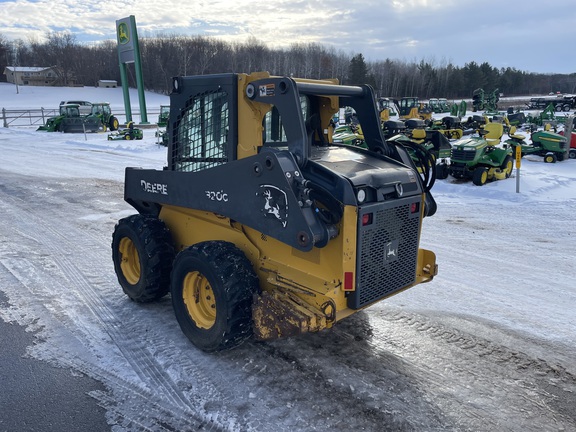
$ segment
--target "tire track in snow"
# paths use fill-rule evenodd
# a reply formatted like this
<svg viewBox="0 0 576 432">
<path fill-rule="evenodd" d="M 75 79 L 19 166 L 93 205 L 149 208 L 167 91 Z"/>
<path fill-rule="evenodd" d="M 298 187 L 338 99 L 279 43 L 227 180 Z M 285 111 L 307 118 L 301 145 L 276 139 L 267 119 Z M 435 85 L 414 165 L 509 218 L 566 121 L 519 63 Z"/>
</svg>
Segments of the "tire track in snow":
<svg viewBox="0 0 576 432">
<path fill-rule="evenodd" d="M 136 339 L 127 339 L 126 334 L 126 319 L 117 315 L 112 305 L 105 300 L 104 293 L 95 291 L 100 287 L 105 287 L 111 282 L 103 280 L 100 275 L 93 273 L 90 263 L 103 261 L 98 251 L 102 249 L 102 245 L 94 244 L 83 232 L 71 223 L 64 223 L 67 215 L 65 211 L 61 219 L 42 217 L 29 210 L 29 202 L 11 194 L 4 198 L 5 206 L 5 213 L 8 217 L 3 220 L 7 230 L 12 230 L 24 235 L 32 244 L 28 251 L 19 251 L 16 256 L 2 258 L 2 264 L 35 296 L 45 296 L 33 276 L 42 274 L 41 281 L 54 280 L 53 287 L 63 284 L 50 272 L 47 278 L 46 268 L 39 267 L 27 257 L 34 255 L 33 248 L 38 248 L 48 256 L 66 281 L 64 286 L 74 288 L 65 295 L 75 295 L 83 304 L 87 311 L 80 311 L 74 317 L 73 303 L 68 310 L 59 310 L 58 315 L 66 314 L 74 324 L 75 328 L 81 331 L 83 344 L 88 345 L 98 354 L 99 350 L 108 348 L 101 335 L 94 333 L 94 328 L 103 329 L 112 343 L 139 378 L 140 382 L 131 381 L 133 386 L 144 387 L 148 397 L 152 396 L 160 407 L 173 413 L 174 418 L 187 419 L 186 424 L 190 426 L 207 425 L 213 422 L 213 418 L 204 418 L 201 413 L 202 409 L 191 402 L 181 391 L 161 365 L 157 363 L 146 347 Z M 115 375 L 116 383 L 110 383 L 110 372 L 104 382 L 109 386 L 119 383 L 125 388 L 124 381 L 119 375 Z M 76 252 L 79 242 L 84 246 L 84 253 L 80 255 Z M 5 221 L 17 221 L 16 227 L 7 225 Z M 214 424 L 215 429 L 226 429 L 223 425 Z M 91 318 L 92 323 L 83 322 L 87 318 Z M 210 390 L 210 394 L 214 395 L 214 390 Z M 60 225 L 53 226 L 54 221 Z M 234 423 L 226 419 L 226 423 Z M 32 237 L 27 233 L 34 233 Z"/>
</svg>

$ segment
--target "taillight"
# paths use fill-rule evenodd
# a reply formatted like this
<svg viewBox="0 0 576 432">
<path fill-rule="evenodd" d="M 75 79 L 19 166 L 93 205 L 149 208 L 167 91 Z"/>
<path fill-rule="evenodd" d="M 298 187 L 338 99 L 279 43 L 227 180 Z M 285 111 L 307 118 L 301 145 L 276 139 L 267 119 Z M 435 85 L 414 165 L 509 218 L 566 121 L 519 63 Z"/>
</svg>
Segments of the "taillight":
<svg viewBox="0 0 576 432">
<path fill-rule="evenodd" d="M 372 224 L 373 222 L 373 213 L 366 213 L 362 215 L 362 226 L 366 226 Z"/>
<path fill-rule="evenodd" d="M 344 275 L 344 290 L 347 291 L 353 291 L 354 289 L 353 281 L 354 279 L 353 272 L 345 272 Z"/>
</svg>

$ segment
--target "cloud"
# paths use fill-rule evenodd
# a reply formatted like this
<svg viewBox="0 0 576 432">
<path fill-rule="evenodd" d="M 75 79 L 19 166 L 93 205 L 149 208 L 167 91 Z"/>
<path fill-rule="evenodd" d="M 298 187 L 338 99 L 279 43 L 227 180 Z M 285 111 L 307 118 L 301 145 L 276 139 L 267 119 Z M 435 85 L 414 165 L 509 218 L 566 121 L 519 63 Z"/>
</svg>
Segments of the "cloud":
<svg viewBox="0 0 576 432">
<path fill-rule="evenodd" d="M 0 34 L 9 39 L 43 39 L 49 31 L 70 31 L 81 41 L 115 39 L 115 21 L 130 15 L 135 15 L 140 37 L 150 37 L 160 34 L 175 34 L 212 36 L 230 42 L 243 42 L 253 37 L 272 47 L 287 47 L 294 43 L 317 43 L 342 49 L 351 53 L 362 52 L 367 60 L 445 58 L 461 66 L 468 62 L 487 62 L 498 68 L 508 66 L 532 72 L 574 73 L 576 66 L 567 58 L 568 42 L 576 38 L 576 11 L 571 0 L 555 0 L 553 11 L 546 13 L 546 7 L 523 3 L 486 0 L 480 3 L 470 0 L 360 0 L 352 2 L 331 2 L 324 0 L 255 0 L 237 1 L 223 0 L 184 2 L 172 0 L 129 0 L 123 3 L 105 0 L 10 0 L 0 3 Z"/>
</svg>

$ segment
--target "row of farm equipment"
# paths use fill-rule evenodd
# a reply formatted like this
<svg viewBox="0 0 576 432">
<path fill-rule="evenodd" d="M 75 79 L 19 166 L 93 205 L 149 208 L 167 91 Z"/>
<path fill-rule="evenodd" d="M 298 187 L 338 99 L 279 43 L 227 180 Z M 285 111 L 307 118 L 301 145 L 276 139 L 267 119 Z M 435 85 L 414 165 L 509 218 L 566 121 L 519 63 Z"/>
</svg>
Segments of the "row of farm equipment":
<svg viewBox="0 0 576 432">
<path fill-rule="evenodd" d="M 455 115 L 445 116 L 439 120 L 423 117 L 389 119 L 381 123 L 386 140 L 404 145 L 414 157 L 415 162 L 425 160 L 420 156 L 416 158 L 416 153 L 422 149 L 430 153 L 437 179 L 445 179 L 449 176 L 459 179 L 468 179 L 478 186 L 484 185 L 487 181 L 506 179 L 512 174 L 516 152 L 520 152 L 521 157 L 529 155 L 541 156 L 546 164 L 562 161 L 567 157 L 576 159 L 576 133 L 571 132 L 574 127 L 574 116 L 550 120 L 547 111 L 537 116 L 520 116 L 516 113 L 492 115 L 473 115 L 462 121 L 460 117 Z M 334 129 L 332 137 L 334 143 L 365 147 L 361 125 L 353 123 L 339 126 Z M 558 133 L 557 128 L 565 123 L 564 131 Z M 530 137 L 520 133 L 520 127 L 526 130 Z M 565 130 L 570 133 L 570 142 L 563 134 Z M 427 171 L 428 167 L 420 166 L 420 172 Z"/>
</svg>

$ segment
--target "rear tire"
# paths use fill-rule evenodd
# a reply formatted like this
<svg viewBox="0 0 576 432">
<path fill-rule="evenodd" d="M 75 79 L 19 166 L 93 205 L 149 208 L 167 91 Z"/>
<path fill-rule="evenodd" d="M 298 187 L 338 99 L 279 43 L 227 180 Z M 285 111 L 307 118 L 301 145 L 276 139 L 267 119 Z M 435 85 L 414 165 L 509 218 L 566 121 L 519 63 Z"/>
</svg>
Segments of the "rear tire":
<svg viewBox="0 0 576 432">
<path fill-rule="evenodd" d="M 117 118 L 113 116 L 109 119 L 109 125 L 108 125 L 111 131 L 115 131 L 118 130 L 119 126 L 119 122 Z"/>
<path fill-rule="evenodd" d="M 569 152 L 569 158 L 572 159 L 576 159 L 576 149 L 571 149 Z"/>
<path fill-rule="evenodd" d="M 501 167 L 501 168 L 505 173 L 506 178 L 510 177 L 512 173 L 514 164 L 514 159 L 510 156 L 506 156 L 506 157 Z"/>
<path fill-rule="evenodd" d="M 171 279 L 171 295 L 175 315 L 183 332 L 194 345 L 203 351 L 212 352 L 231 348 L 240 344 L 252 335 L 252 297 L 258 290 L 258 279 L 249 260 L 234 244 L 222 241 L 207 241 L 195 245 L 184 250 L 178 254 L 174 263 Z"/>
<path fill-rule="evenodd" d="M 120 220 L 115 227 L 112 242 L 112 253 L 114 266 L 120 285 L 127 296 L 134 301 L 144 303 L 156 300 L 167 294 L 169 290 L 171 269 L 175 254 L 170 233 L 162 221 L 154 217 L 137 214 Z"/>
</svg>

